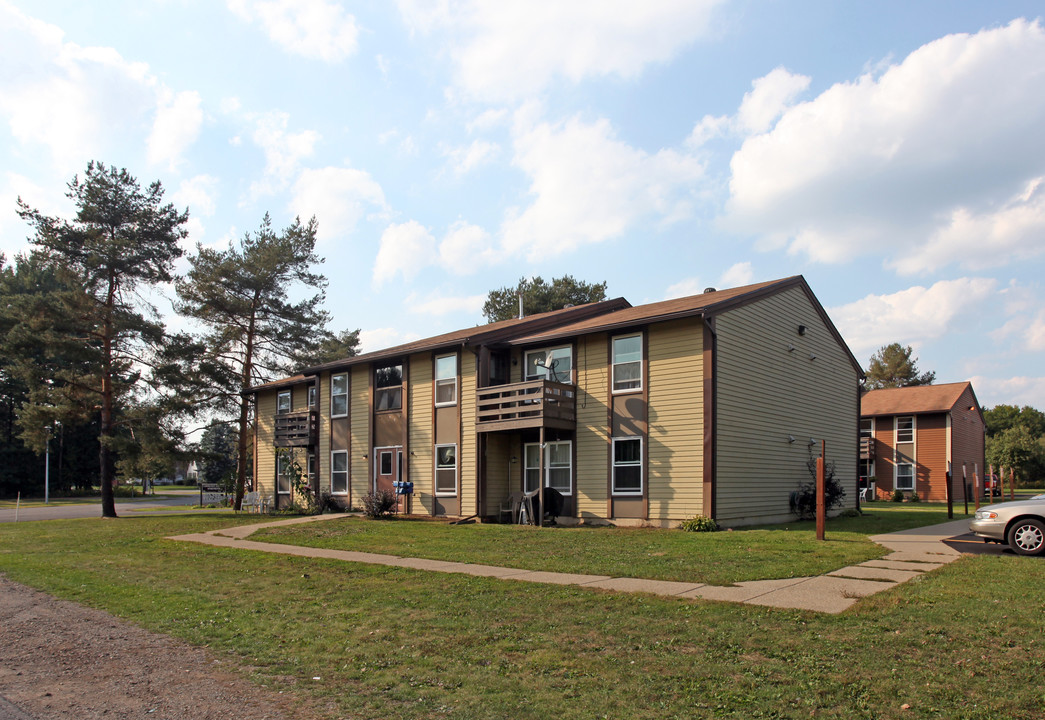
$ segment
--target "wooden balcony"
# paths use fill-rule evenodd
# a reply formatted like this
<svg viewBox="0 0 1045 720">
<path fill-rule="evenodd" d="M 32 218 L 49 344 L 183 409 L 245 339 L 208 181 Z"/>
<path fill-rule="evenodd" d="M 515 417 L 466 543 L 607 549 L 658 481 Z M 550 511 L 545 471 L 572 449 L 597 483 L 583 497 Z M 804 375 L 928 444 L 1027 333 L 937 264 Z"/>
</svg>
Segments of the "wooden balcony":
<svg viewBox="0 0 1045 720">
<path fill-rule="evenodd" d="M 476 428 L 478 432 L 489 432 L 506 431 L 540 427 L 566 430 L 573 430 L 576 426 L 576 391 L 573 385 L 541 380 L 535 380 L 477 389 Z"/>
<path fill-rule="evenodd" d="M 307 410 L 298 412 L 279 414 L 275 416 L 274 433 L 274 446 L 279 447 L 306 447 L 316 445 L 318 437 L 318 413 L 314 410 Z"/>
<path fill-rule="evenodd" d="M 875 443 L 874 438 L 866 437 L 861 437 L 859 441 L 859 460 L 874 460 L 875 454 Z"/>
</svg>

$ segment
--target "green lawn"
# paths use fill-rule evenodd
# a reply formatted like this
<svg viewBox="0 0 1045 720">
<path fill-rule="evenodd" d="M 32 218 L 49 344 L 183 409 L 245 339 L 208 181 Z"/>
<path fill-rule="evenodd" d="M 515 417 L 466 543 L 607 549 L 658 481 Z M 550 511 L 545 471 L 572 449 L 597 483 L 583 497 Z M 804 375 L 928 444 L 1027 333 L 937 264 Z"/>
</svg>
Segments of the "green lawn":
<svg viewBox="0 0 1045 720">
<path fill-rule="evenodd" d="M 261 682 L 302 696 L 315 695 L 336 705 L 335 717 L 384 718 L 752 718 L 1041 718 L 1045 700 L 1041 679 L 1045 661 L 1045 561 L 1038 558 L 970 556 L 894 589 L 863 599 L 847 612 L 836 616 L 725 603 L 690 601 L 238 551 L 163 540 L 165 536 L 258 521 L 256 516 L 200 516 L 42 522 L 0 525 L 0 570 L 11 578 L 231 656 Z M 694 544 L 731 541 L 739 555 L 755 535 L 741 532 L 686 536 Z M 874 507 L 876 528 L 911 521 L 902 511 Z M 638 557 L 630 536 L 620 535 L 619 550 Z M 785 538 L 798 535 L 781 529 L 757 533 Z"/>
<path fill-rule="evenodd" d="M 401 556 L 485 564 L 525 569 L 696 582 L 724 585 L 747 580 L 784 578 L 816 575 L 885 555 L 886 549 L 867 540 L 868 535 L 947 521 L 946 506 L 876 503 L 862 517 L 833 519 L 828 523 L 827 543 L 815 540 L 815 523 L 807 522 L 714 533 L 690 533 L 639 528 L 594 527 L 554 528 L 489 524 L 451 525 L 442 522 L 396 519 L 377 521 L 357 518 L 262 530 L 252 536 L 254 540 L 325 548 L 394 554 Z"/>
</svg>

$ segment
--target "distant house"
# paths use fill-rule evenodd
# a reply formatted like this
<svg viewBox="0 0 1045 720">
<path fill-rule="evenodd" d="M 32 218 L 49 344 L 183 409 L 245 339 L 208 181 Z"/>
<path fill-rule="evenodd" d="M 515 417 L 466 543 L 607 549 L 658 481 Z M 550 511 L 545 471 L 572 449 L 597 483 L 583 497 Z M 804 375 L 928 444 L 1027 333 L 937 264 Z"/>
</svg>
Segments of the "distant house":
<svg viewBox="0 0 1045 720">
<path fill-rule="evenodd" d="M 862 483 L 874 478 L 878 497 L 888 499 L 897 489 L 908 495 L 916 492 L 922 500 L 947 501 L 946 472 L 952 471 L 952 496 L 955 501 L 964 499 L 963 477 L 969 486 L 968 493 L 970 499 L 975 475 L 982 486 L 984 469 L 985 424 L 982 412 L 970 382 L 873 390 L 862 395 L 860 409 L 860 453 L 859 470 Z"/>
<path fill-rule="evenodd" d="M 510 494 L 553 487 L 564 499 L 559 522 L 605 522 L 667 526 L 700 513 L 733 525 L 790 520 L 789 494 L 810 479 L 807 463 L 823 442 L 847 491 L 847 506 L 855 504 L 860 366 L 801 276 L 633 307 L 622 298 L 468 328 L 302 370 L 300 374 L 250 389 L 256 412 L 255 468 L 259 489 L 282 507 L 294 501 L 291 452 L 315 491 L 328 492 L 344 506 L 358 507 L 364 494 L 413 482 L 413 495 L 401 504 L 402 511 L 420 515 L 496 519 Z"/>
</svg>

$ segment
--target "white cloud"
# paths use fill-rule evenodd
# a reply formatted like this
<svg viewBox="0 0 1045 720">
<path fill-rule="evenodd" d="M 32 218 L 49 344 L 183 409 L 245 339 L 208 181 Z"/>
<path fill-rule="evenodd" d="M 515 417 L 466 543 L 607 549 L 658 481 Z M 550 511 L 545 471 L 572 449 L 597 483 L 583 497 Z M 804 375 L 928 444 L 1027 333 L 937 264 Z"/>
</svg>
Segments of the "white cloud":
<svg viewBox="0 0 1045 720">
<path fill-rule="evenodd" d="M 691 296 L 704 293 L 702 292 L 707 286 L 701 284 L 700 278 L 689 278 L 670 285 L 665 291 L 664 300 Z"/>
<path fill-rule="evenodd" d="M 721 0 L 570 0 L 530 0 L 526 2 L 485 2 L 481 0 L 446 0 L 435 5 L 417 0 L 399 0 L 400 10 L 410 29 L 421 32 L 446 31 L 456 67 L 457 83 L 472 97 L 496 101 L 516 99 L 537 93 L 558 77 L 576 83 L 588 78 L 611 76 L 633 79 L 649 64 L 665 62 L 708 30 L 712 13 Z"/>
<path fill-rule="evenodd" d="M 998 404 L 1008 404 L 1020 406 L 1026 405 L 1039 408 L 1045 407 L 1045 377 L 1016 376 L 1007 378 L 1000 378 L 977 375 L 970 378 L 981 405 L 985 407 L 992 407 Z"/>
<path fill-rule="evenodd" d="M 418 340 L 421 336 L 416 333 L 404 333 L 395 328 L 375 328 L 360 330 L 360 350 L 364 353 L 372 352 L 394 346 Z"/>
<path fill-rule="evenodd" d="M 752 90 L 744 96 L 738 111 L 736 121 L 739 129 L 746 133 L 761 133 L 767 131 L 777 119 L 793 102 L 796 97 L 807 89 L 811 79 L 805 76 L 792 74 L 782 67 L 778 67 L 765 76 L 754 81 Z"/>
<path fill-rule="evenodd" d="M 303 218 L 316 216 L 319 221 L 319 237 L 321 241 L 343 238 L 353 232 L 359 220 L 371 209 L 381 213 L 387 210 L 384 193 L 380 185 L 365 171 L 349 168 L 327 167 L 303 170 L 295 183 L 289 206 L 293 213 Z"/>
<path fill-rule="evenodd" d="M 507 110 L 503 108 L 485 110 L 479 115 L 467 124 L 467 128 L 468 132 L 486 132 L 505 123 L 510 118 Z"/>
<path fill-rule="evenodd" d="M 446 269 L 458 275 L 472 274 L 485 266 L 493 264 L 500 259 L 489 234 L 483 228 L 459 220 L 448 231 L 439 245 L 439 263 Z"/>
<path fill-rule="evenodd" d="M 1034 351 L 1045 351 L 1045 311 L 1041 311 L 1036 315 L 1027 328 L 1024 334 L 1027 349 Z"/>
<path fill-rule="evenodd" d="M 181 164 L 182 153 L 195 142 L 199 134 L 203 119 L 200 95 L 194 91 L 187 91 L 176 94 L 167 91 L 160 94 L 161 98 L 152 129 L 147 141 L 147 157 L 149 162 L 153 164 L 167 163 L 172 172 Z"/>
<path fill-rule="evenodd" d="M 421 268 L 433 263 L 437 256 L 436 241 L 427 228 L 412 220 L 405 223 L 389 225 L 382 235 L 379 249 L 374 266 L 372 280 L 376 288 L 400 274 L 405 281 L 411 280 Z"/>
<path fill-rule="evenodd" d="M 216 199 L 219 178 L 204 173 L 182 181 L 178 187 L 170 196 L 171 202 L 178 208 L 188 207 L 191 215 L 213 216 L 216 210 Z"/>
<path fill-rule="evenodd" d="M 444 148 L 443 154 L 450 159 L 454 174 L 461 177 L 474 169 L 493 160 L 499 153 L 501 148 L 498 144 L 477 139 L 467 146 L 449 147 Z"/>
<path fill-rule="evenodd" d="M 355 18 L 349 14 L 337 3 L 324 0 L 227 0 L 228 9 L 247 22 L 259 21 L 271 40 L 290 53 L 331 63 L 342 61 L 356 51 L 358 32 Z"/>
<path fill-rule="evenodd" d="M 307 130 L 296 133 L 288 133 L 289 113 L 273 111 L 262 115 L 257 118 L 252 138 L 265 155 L 266 165 L 263 178 L 251 184 L 250 193 L 253 198 L 278 192 L 289 185 L 292 177 L 297 173 L 301 161 L 313 154 L 315 145 L 321 136 L 315 131 Z"/>
<path fill-rule="evenodd" d="M 852 82 L 836 84 L 811 101 L 787 108 L 769 132 L 749 138 L 733 157 L 726 227 L 763 236 L 768 245 L 783 244 L 820 262 L 843 262 L 863 253 L 886 253 L 899 272 L 914 273 L 958 261 L 977 269 L 1039 252 L 1044 204 L 1037 182 L 1045 173 L 1045 96 L 1040 86 L 1045 69 L 1045 33 L 1040 23 L 1017 20 L 1006 26 L 969 34 L 950 35 L 924 45 L 879 76 L 867 74 Z M 751 127 L 758 127 L 780 104 L 771 99 L 763 112 L 751 112 Z M 785 97 L 799 86 L 785 82 L 770 96 Z M 744 102 L 751 110 L 758 87 Z"/>
<path fill-rule="evenodd" d="M 586 123 L 576 117 L 554 125 L 542 123 L 530 128 L 516 128 L 513 164 L 531 177 L 530 193 L 535 199 L 527 209 L 510 211 L 502 229 L 504 246 L 510 252 L 527 254 L 531 259 L 564 253 L 584 244 L 598 243 L 621 235 L 641 220 L 652 226 L 651 217 L 669 223 L 690 214 L 690 186 L 703 175 L 703 167 L 696 158 L 666 148 L 652 155 L 618 140 L 607 119 Z"/>
<path fill-rule="evenodd" d="M 985 278 L 961 278 L 956 280 L 940 281 L 929 287 L 915 286 L 889 295 L 869 295 L 860 300 L 841 306 L 827 309 L 829 314 L 856 357 L 868 356 L 881 346 L 894 342 L 917 347 L 922 341 L 942 337 L 966 313 L 975 311 L 982 302 L 994 293 L 996 281 Z"/>
<path fill-rule="evenodd" d="M 728 268 L 722 276 L 720 284 L 724 288 L 731 288 L 744 286 L 752 283 L 754 276 L 752 265 L 750 262 L 739 262 Z"/>
<path fill-rule="evenodd" d="M 486 294 L 468 296 L 452 297 L 440 297 L 422 300 L 414 296 L 409 297 L 406 304 L 415 312 L 428 315 L 442 316 L 454 313 L 469 313 L 477 316 L 487 298 Z"/>
</svg>

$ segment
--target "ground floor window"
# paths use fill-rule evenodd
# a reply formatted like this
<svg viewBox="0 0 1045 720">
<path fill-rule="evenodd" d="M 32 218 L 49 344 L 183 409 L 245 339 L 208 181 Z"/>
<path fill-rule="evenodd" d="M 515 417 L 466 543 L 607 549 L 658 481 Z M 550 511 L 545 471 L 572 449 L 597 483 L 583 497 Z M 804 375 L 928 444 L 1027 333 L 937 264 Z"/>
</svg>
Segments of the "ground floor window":
<svg viewBox="0 0 1045 720">
<path fill-rule="evenodd" d="M 642 464 L 642 437 L 613 438 L 613 471 L 612 486 L 614 494 L 629 495 L 641 495 L 643 491 Z"/>
<path fill-rule="evenodd" d="M 914 467 L 912 463 L 897 463 L 896 468 L 896 472 L 895 489 L 903 491 L 914 491 Z"/>
<path fill-rule="evenodd" d="M 348 455 L 347 451 L 335 451 L 331 453 L 331 493 L 335 495 L 348 495 Z"/>
<path fill-rule="evenodd" d="M 870 478 L 874 476 L 874 461 L 868 460 L 859 460 L 859 477 L 860 481 L 866 483 Z"/>
<path fill-rule="evenodd" d="M 456 444 L 436 445 L 435 490 L 437 496 L 457 496 L 457 461 L 456 457 L 457 449 Z"/>
<path fill-rule="evenodd" d="M 545 442 L 545 486 L 555 489 L 564 495 L 572 495 L 572 441 Z M 538 490 L 541 464 L 541 451 L 539 443 L 526 444 L 524 455 L 525 459 L 524 486 L 524 492 L 532 492 Z"/>
<path fill-rule="evenodd" d="M 277 456 L 277 494 L 290 494 L 292 485 L 292 478 L 294 458 L 288 453 L 281 452 Z"/>
</svg>

